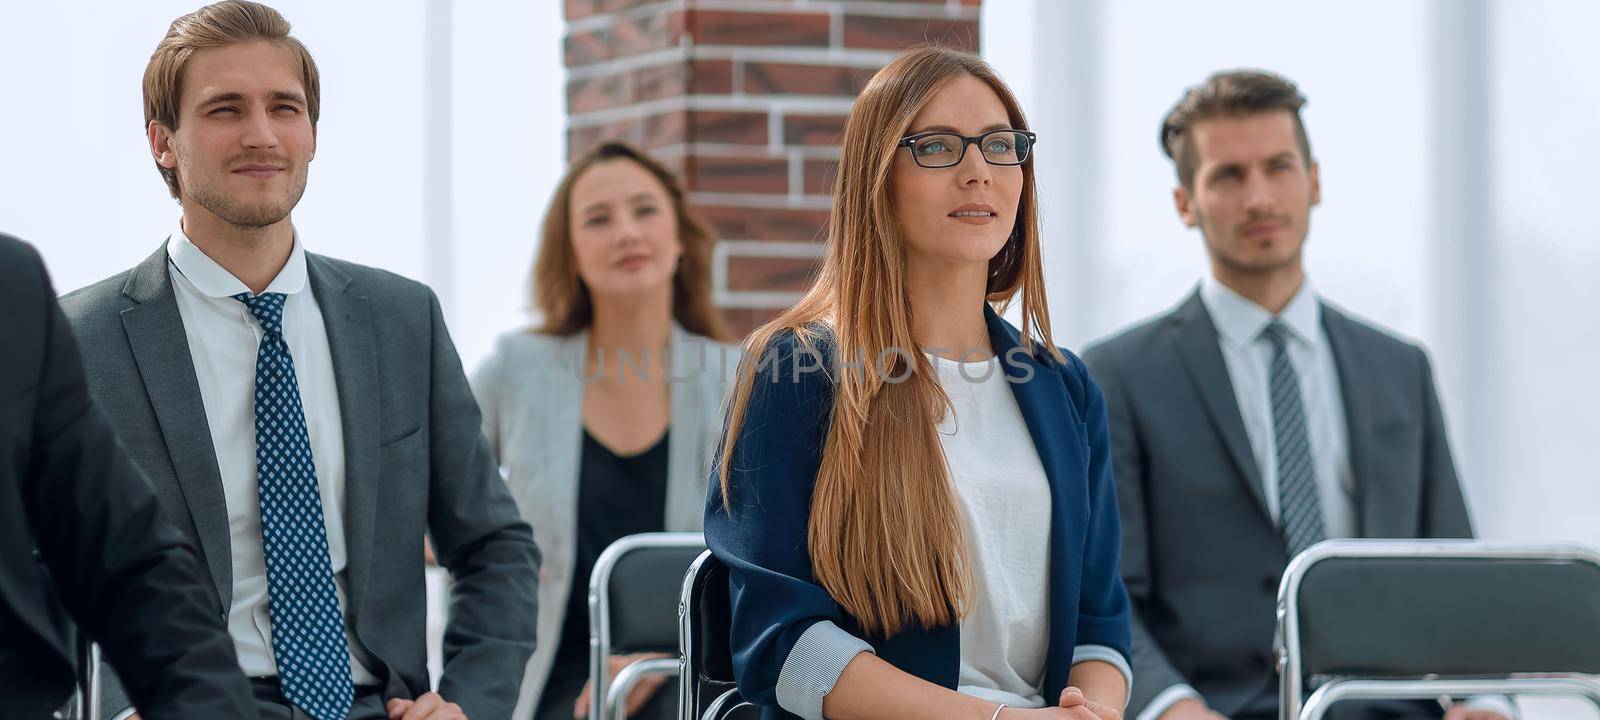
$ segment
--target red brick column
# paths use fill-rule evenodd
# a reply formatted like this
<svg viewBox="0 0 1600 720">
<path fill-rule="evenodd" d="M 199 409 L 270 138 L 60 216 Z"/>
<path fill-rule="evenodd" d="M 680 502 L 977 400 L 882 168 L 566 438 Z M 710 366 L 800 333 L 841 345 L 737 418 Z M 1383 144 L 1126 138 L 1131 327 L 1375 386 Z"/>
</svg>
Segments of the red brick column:
<svg viewBox="0 0 1600 720">
<path fill-rule="evenodd" d="M 697 208 L 716 228 L 720 237 L 714 268 L 717 299 L 736 328 L 745 332 L 795 301 L 810 281 L 824 236 L 840 133 L 851 103 L 869 77 L 908 45 L 931 41 L 977 51 L 979 0 L 565 0 L 568 134 L 569 158 L 606 139 L 622 139 L 645 149 L 681 174 Z"/>
</svg>

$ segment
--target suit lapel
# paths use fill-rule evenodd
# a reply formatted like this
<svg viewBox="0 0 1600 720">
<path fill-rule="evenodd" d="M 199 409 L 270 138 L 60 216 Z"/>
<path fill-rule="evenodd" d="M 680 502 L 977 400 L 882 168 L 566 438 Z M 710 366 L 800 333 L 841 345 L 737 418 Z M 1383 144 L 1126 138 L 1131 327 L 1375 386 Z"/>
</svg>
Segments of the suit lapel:
<svg viewBox="0 0 1600 720">
<path fill-rule="evenodd" d="M 217 460 L 188 342 L 168 270 L 168 257 L 164 246 L 132 271 L 123 292 L 137 304 L 120 313 L 130 347 L 173 465 L 174 471 L 198 534 L 199 543 L 213 579 L 222 609 L 231 607 L 231 545 L 228 513 Z"/>
<path fill-rule="evenodd" d="M 697 477 L 709 450 L 709 442 L 706 437 L 703 383 L 708 374 L 704 372 L 709 365 L 707 342 L 691 342 L 691 336 L 674 321 L 671 328 L 668 385 L 670 409 L 668 449 L 668 486 L 663 528 L 669 531 L 691 531 L 696 529 L 694 521 L 703 515 L 705 494 L 703 490 L 705 478 Z"/>
<path fill-rule="evenodd" d="M 1319 305 L 1324 329 L 1336 365 L 1348 434 L 1349 456 L 1355 487 L 1355 500 L 1359 520 L 1358 535 L 1365 537 L 1410 537 L 1415 535 L 1415 528 L 1396 528 L 1384 523 L 1385 510 L 1390 504 L 1379 499 L 1385 487 L 1374 481 L 1372 457 L 1376 440 L 1374 428 L 1378 413 L 1371 393 L 1362 391 L 1371 387 L 1367 380 L 1373 377 L 1365 359 L 1356 346 L 1357 342 L 1350 320 L 1327 305 Z"/>
<path fill-rule="evenodd" d="M 1238 477 L 1242 480 L 1264 516 L 1270 516 L 1258 465 L 1252 451 L 1225 362 L 1222 356 L 1215 327 L 1197 290 L 1187 302 L 1172 314 L 1175 349 L 1184 362 L 1217 432 L 1238 470 Z"/>
<path fill-rule="evenodd" d="M 348 274 L 320 255 L 306 253 L 309 280 L 322 314 L 332 359 L 344 440 L 346 505 L 344 518 L 348 557 L 346 571 L 350 586 L 351 615 L 355 614 L 364 598 L 370 575 L 379 465 L 379 396 L 378 365 L 369 300 L 354 287 Z"/>
</svg>

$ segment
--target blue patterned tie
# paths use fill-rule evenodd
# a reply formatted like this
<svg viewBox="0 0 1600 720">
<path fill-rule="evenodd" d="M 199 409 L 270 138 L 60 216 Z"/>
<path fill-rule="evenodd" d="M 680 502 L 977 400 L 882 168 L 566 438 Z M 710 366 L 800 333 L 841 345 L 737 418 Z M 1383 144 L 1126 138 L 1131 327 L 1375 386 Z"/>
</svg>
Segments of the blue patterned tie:
<svg viewBox="0 0 1600 720">
<path fill-rule="evenodd" d="M 1274 320 L 1262 332 L 1274 348 L 1270 377 L 1270 392 L 1276 447 L 1279 500 L 1279 522 L 1289 556 L 1293 557 L 1311 545 L 1325 538 L 1324 524 L 1315 479 L 1299 380 L 1287 351 L 1289 330 L 1280 320 Z"/>
<path fill-rule="evenodd" d="M 246 305 L 264 329 L 256 364 L 255 420 L 260 510 L 274 653 L 283 695 L 297 707 L 318 720 L 343 720 L 351 707 L 354 690 L 343 622 L 335 588 L 315 468 L 292 358 L 282 334 L 282 318 L 285 294 L 237 294 L 232 297 Z"/>
</svg>

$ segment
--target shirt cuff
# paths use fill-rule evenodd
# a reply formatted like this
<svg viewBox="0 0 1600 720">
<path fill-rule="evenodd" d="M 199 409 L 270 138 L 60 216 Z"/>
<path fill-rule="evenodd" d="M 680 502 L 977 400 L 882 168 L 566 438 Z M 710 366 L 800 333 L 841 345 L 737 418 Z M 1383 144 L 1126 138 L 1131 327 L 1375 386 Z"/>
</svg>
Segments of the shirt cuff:
<svg viewBox="0 0 1600 720">
<path fill-rule="evenodd" d="M 1178 684 L 1169 687 L 1157 695 L 1134 720 L 1157 720 L 1162 713 L 1181 700 L 1193 699 L 1204 704 L 1204 698 L 1193 688 L 1186 684 Z"/>
<path fill-rule="evenodd" d="M 1515 706 L 1511 698 L 1503 695 L 1477 695 L 1469 697 L 1464 703 L 1469 709 L 1494 712 L 1510 720 L 1514 720 L 1518 717 Z"/>
<path fill-rule="evenodd" d="M 1072 666 L 1087 661 L 1101 661 L 1111 665 L 1121 672 L 1125 680 L 1126 686 L 1125 697 L 1131 697 L 1132 681 L 1132 670 L 1127 660 L 1121 653 L 1110 647 L 1101 645 L 1079 645 L 1075 648 L 1072 662 Z"/>
<path fill-rule="evenodd" d="M 860 652 L 873 652 L 871 645 L 841 629 L 831 621 L 823 620 L 814 624 L 804 632 L 791 649 L 781 668 L 776 688 L 776 699 L 781 708 L 806 720 L 823 720 L 822 707 L 824 697 L 832 690 L 847 664 Z"/>
<path fill-rule="evenodd" d="M 136 709 L 132 707 L 128 707 L 113 717 L 111 720 L 126 720 L 136 713 Z"/>
</svg>

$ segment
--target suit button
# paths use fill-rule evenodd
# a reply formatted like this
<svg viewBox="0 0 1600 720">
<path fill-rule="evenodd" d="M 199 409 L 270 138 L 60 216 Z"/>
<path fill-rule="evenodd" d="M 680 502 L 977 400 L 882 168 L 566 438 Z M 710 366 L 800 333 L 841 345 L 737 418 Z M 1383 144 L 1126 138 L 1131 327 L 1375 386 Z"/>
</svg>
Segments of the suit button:
<svg viewBox="0 0 1600 720">
<path fill-rule="evenodd" d="M 1261 584 L 1262 589 L 1269 593 L 1274 595 L 1278 592 L 1279 578 L 1271 575 L 1262 577 Z"/>
<path fill-rule="evenodd" d="M 31 555 L 33 559 L 37 562 L 42 562 L 42 553 L 40 549 L 34 546 L 31 551 Z"/>
</svg>

